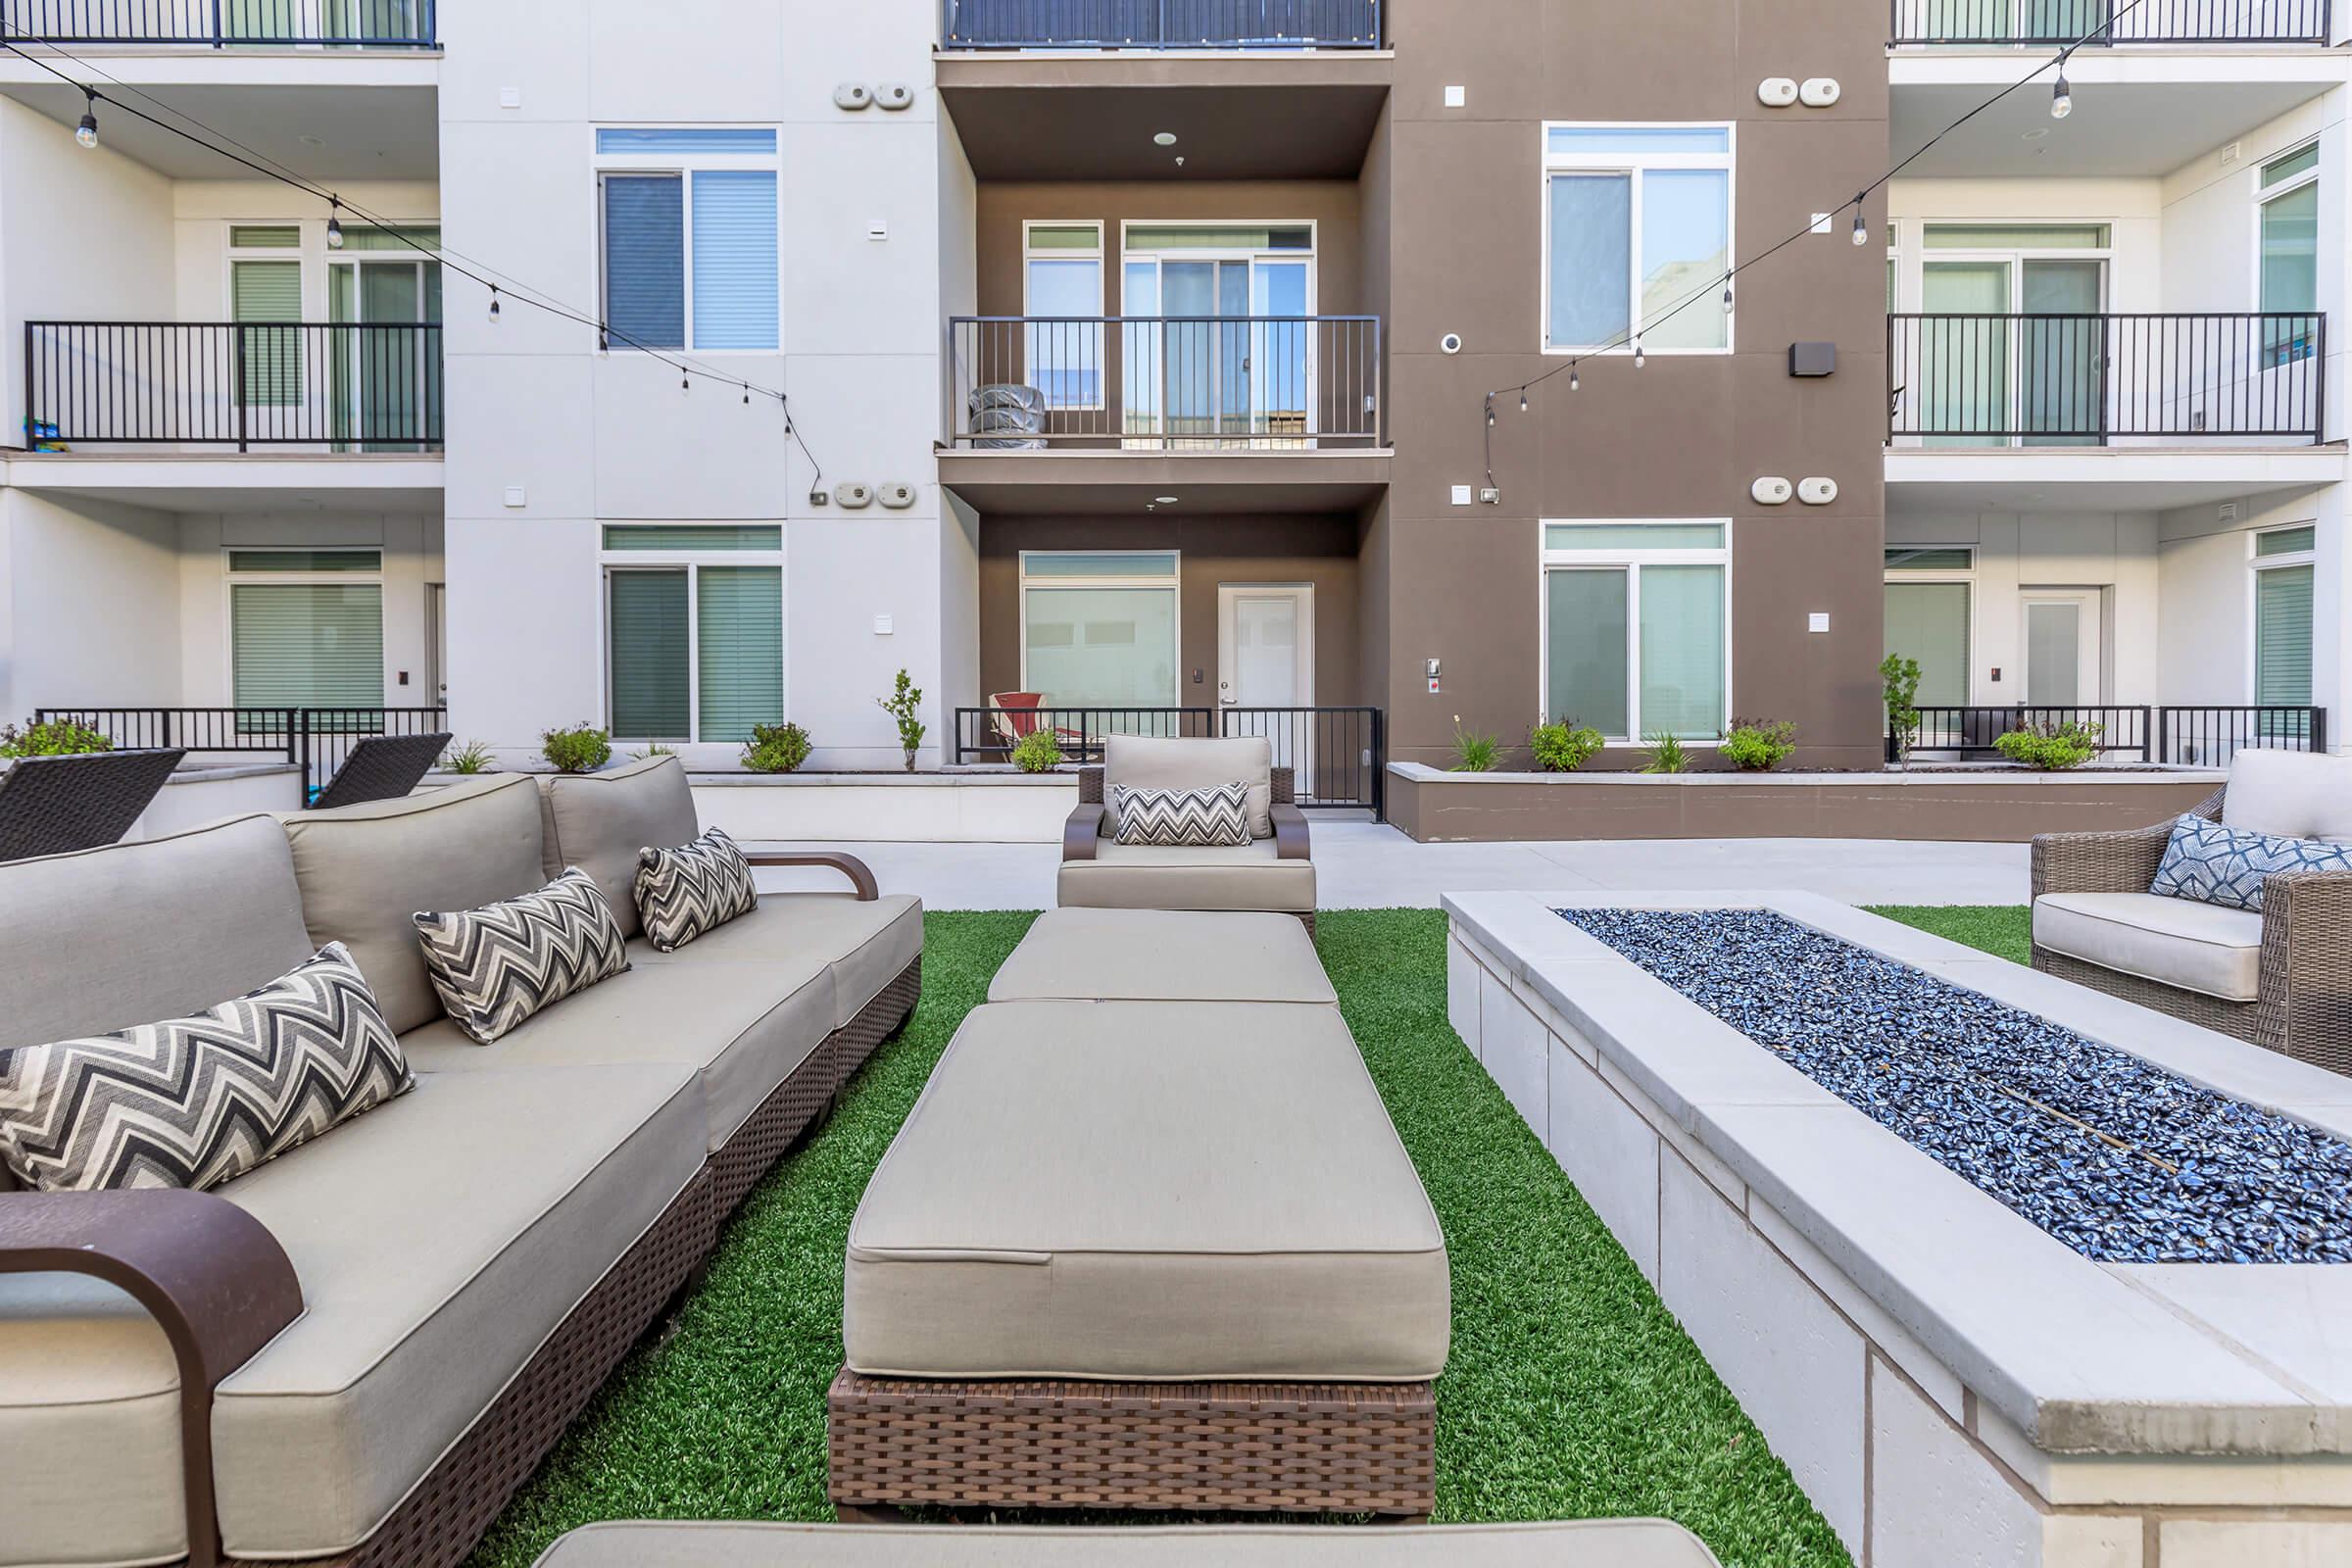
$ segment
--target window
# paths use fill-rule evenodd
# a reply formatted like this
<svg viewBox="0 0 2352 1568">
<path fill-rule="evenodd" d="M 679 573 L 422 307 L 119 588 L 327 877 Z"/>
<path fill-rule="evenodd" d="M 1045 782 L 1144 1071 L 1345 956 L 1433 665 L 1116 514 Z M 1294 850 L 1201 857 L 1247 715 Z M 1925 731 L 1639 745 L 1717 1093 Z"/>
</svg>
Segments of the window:
<svg viewBox="0 0 2352 1568">
<path fill-rule="evenodd" d="M 382 708 L 386 701 L 382 640 L 382 564 L 380 551 L 233 550 L 227 557 L 230 609 L 231 688 L 238 708 Z"/>
<path fill-rule="evenodd" d="M 1638 335 L 1646 351 L 1726 351 L 1731 345 L 1731 314 L 1720 297 L 1733 253 L 1733 130 L 1728 125 L 1549 125 L 1545 127 L 1544 196 L 1546 207 L 1544 347 L 1550 352 L 1591 350 Z"/>
<path fill-rule="evenodd" d="M 1030 383 L 1042 390 L 1050 409 L 1101 409 L 1102 392 L 1104 293 L 1102 225 L 1091 222 L 1059 223 L 1024 223 L 1025 317 L 1060 318 L 1028 324 L 1024 329 L 1024 353 Z"/>
<path fill-rule="evenodd" d="M 1659 734 L 1701 740 L 1717 740 L 1729 725 L 1729 524 L 1724 522 L 1549 522 L 1544 526 L 1544 714 L 1551 720 L 1591 726 L 1613 740 L 1637 740 Z"/>
<path fill-rule="evenodd" d="M 2259 706 L 2309 707 L 2313 700 L 2313 612 L 2315 577 L 2316 524 L 2260 532 L 2253 536 L 2254 577 L 2254 701 Z"/>
<path fill-rule="evenodd" d="M 2318 305 L 2319 150 L 2316 143 L 2264 165 L 2259 177 L 2259 310 L 2264 314 L 2282 313 L 2290 318 L 2263 322 L 2263 367 L 2270 368 L 2310 358 L 2318 352 Z"/>
<path fill-rule="evenodd" d="M 775 351 L 780 345 L 777 140 L 774 130 L 726 129 L 687 130 L 599 129 L 605 311 L 619 347 L 708 351 Z"/>
<path fill-rule="evenodd" d="M 1022 553 L 1021 560 L 1023 689 L 1043 694 L 1046 706 L 1161 709 L 1177 707 L 1179 655 L 1177 626 L 1179 556 L 1171 552 Z"/>
<path fill-rule="evenodd" d="M 755 725 L 781 722 L 784 717 L 782 531 L 779 525 L 629 525 L 605 527 L 608 714 L 612 733 L 629 740 L 716 743 L 748 741 Z"/>
<path fill-rule="evenodd" d="M 1924 225 L 1923 248 L 1930 250 L 1992 251 L 2107 250 L 2111 244 L 2111 225 L 2099 223 L 2060 224 L 2001 223 L 1941 223 Z"/>
<path fill-rule="evenodd" d="M 299 225 L 233 225 L 228 233 L 232 258 L 229 270 L 230 318 L 239 324 L 242 402 L 248 408 L 300 408 L 305 399 L 304 288 Z M 281 259 L 260 259 L 274 252 Z"/>
<path fill-rule="evenodd" d="M 1886 549 L 1885 631 L 1886 654 L 1916 660 L 1922 667 L 1917 702 L 1924 707 L 1964 707 L 1969 701 L 1972 639 L 1974 549 L 1965 547 L 1908 546 Z"/>
</svg>

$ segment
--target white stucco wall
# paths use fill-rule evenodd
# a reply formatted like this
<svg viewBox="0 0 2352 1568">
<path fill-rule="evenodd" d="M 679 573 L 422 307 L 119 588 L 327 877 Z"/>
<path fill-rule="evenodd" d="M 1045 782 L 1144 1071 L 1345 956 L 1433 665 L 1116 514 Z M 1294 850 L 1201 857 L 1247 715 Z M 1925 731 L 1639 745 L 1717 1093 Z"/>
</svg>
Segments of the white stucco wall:
<svg viewBox="0 0 2352 1568">
<path fill-rule="evenodd" d="M 180 624 L 178 528 L 175 516 L 147 509 L 86 500 L 69 506 L 23 490 L 0 489 L 0 721 L 20 721 L 39 706 L 165 706 L 176 702 Z"/>
<path fill-rule="evenodd" d="M 301 231 L 301 256 L 304 266 L 304 319 L 317 322 L 328 319 L 326 216 L 316 201 L 275 181 L 252 180 L 178 180 L 171 185 L 171 212 L 173 228 L 174 318 L 191 321 L 222 321 L 231 319 L 229 228 L 234 223 L 297 224 Z M 438 188 L 430 182 L 388 181 L 343 183 L 337 191 L 366 210 L 404 223 L 430 224 L 439 221 Z M 360 227 L 365 220 L 345 213 L 346 227 Z M 393 257 L 400 253 L 367 253 Z"/>
<path fill-rule="evenodd" d="M 2242 500 L 2233 518 L 2223 518 L 2218 503 L 2167 511 L 2159 519 L 2162 609 L 2159 672 L 2169 702 L 2245 704 L 2253 701 L 2252 533 L 2263 529 L 2311 523 L 2316 533 L 2313 703 L 2329 710 L 2333 749 L 2345 749 L 2346 703 L 2352 699 L 2352 645 L 2343 622 L 2351 599 L 2352 556 L 2347 555 L 2344 486 L 2329 486 L 2308 492 Z"/>
</svg>

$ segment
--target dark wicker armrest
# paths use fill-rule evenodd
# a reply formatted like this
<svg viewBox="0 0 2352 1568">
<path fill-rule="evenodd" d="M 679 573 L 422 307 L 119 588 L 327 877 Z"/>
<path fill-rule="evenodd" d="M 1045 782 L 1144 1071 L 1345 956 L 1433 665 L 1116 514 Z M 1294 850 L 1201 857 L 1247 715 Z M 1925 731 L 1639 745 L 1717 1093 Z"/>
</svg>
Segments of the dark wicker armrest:
<svg viewBox="0 0 2352 1568">
<path fill-rule="evenodd" d="M 827 867 L 841 871 L 853 885 L 858 902 L 873 902 L 879 899 L 878 884 L 870 868 L 861 860 L 850 855 L 830 852 L 804 852 L 791 854 L 748 854 L 746 858 L 753 867 Z"/>
<path fill-rule="evenodd" d="M 1066 821 L 1062 846 L 1062 861 L 1096 859 L 1106 808 L 1101 802 L 1079 804 Z"/>
<path fill-rule="evenodd" d="M 2340 1073 L 2352 1070 L 2352 871 L 2279 873 L 2265 878 L 2261 992 L 2264 1005 L 2284 1007 L 2284 1033 L 2292 1055 Z"/>
<path fill-rule="evenodd" d="M 1272 807 L 1271 814 L 1278 859 L 1311 860 L 1309 825 L 1301 810 L 1294 806 L 1285 804 Z"/>
<path fill-rule="evenodd" d="M 2122 832 L 2038 835 L 2032 843 L 2032 898 L 2057 893 L 2147 892 L 2152 884 L 2175 826 L 2169 821 L 2146 828 Z M 2195 808 L 2195 814 L 2219 820 L 2225 795 L 2219 792 Z"/>
<path fill-rule="evenodd" d="M 189 1568 L 213 1568 L 221 1559 L 212 1467 L 212 1401 L 218 1384 L 249 1359 L 303 1312 L 302 1293 L 290 1260 L 271 1235 L 245 1211 L 214 1195 L 175 1191 L 0 1195 L 0 1273 L 72 1273 L 99 1279 L 125 1291 L 146 1309 L 166 1335 L 178 1368 Z"/>
<path fill-rule="evenodd" d="M 1270 774 L 1271 802 L 1277 806 L 1296 805 L 1296 774 L 1294 768 L 1287 766 L 1272 767 Z"/>
</svg>

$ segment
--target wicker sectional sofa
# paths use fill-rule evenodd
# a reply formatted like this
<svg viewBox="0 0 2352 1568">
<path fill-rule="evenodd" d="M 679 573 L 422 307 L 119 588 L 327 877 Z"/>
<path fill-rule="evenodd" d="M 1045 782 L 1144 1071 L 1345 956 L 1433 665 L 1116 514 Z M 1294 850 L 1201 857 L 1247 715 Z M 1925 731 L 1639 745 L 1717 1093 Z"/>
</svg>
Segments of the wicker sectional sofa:
<svg viewBox="0 0 2352 1568">
<path fill-rule="evenodd" d="M 272 980 L 329 940 L 348 944 L 418 1074 L 415 1090 L 214 1191 L 0 1195 L 0 1564 L 288 1561 L 428 1568 L 461 1562 L 515 1488 L 703 1261 L 724 1217 L 912 1007 L 920 986 L 921 908 L 913 899 L 880 897 L 862 864 L 827 856 L 854 892 L 768 896 L 754 912 L 666 956 L 636 937 L 633 900 L 616 897 L 634 967 L 554 1005 L 491 1047 L 466 1044 L 442 1014 L 409 930 L 410 910 L 466 908 L 531 891 L 567 863 L 618 886 L 640 844 L 682 844 L 697 831 L 690 789 L 674 758 L 551 784 L 499 776 L 405 800 L 285 818 L 250 816 L 167 839 L 0 866 L 0 1049 L 199 1010 Z"/>
</svg>

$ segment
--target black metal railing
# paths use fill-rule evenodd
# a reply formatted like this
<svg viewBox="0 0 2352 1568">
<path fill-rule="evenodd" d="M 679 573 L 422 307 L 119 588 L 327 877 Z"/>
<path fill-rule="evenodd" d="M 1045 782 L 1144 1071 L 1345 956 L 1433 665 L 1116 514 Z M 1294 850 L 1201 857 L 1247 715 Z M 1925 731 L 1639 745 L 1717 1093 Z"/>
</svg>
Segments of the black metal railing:
<svg viewBox="0 0 2352 1568">
<path fill-rule="evenodd" d="M 1006 762 L 1017 740 L 1037 730 L 1051 730 L 1058 738 L 1065 763 L 1101 762 L 1106 738 L 1129 736 L 1166 738 L 1263 737 L 1270 740 L 1274 764 L 1294 769 L 1298 802 L 1301 807 L 1361 808 L 1381 814 L 1385 802 L 1385 712 L 1378 708 L 1210 708 L 991 707 L 955 710 L 954 761 L 958 765 Z"/>
<path fill-rule="evenodd" d="M 1996 757 L 1999 736 L 2023 730 L 2046 730 L 2064 726 L 2096 727 L 2101 759 L 2191 766 L 2224 766 L 2238 751 L 2255 748 L 2316 752 L 2327 750 L 2327 714 L 2325 709 L 2281 706 L 2025 706 L 2005 707 L 1920 707 L 1919 729 L 1911 749 L 1914 757 Z M 1900 756 L 1900 738 L 1889 728 L 1886 753 L 1890 761 Z"/>
<path fill-rule="evenodd" d="M 67 720 L 107 735 L 119 749 L 179 748 L 196 755 L 271 756 L 303 768 L 307 801 L 332 778 L 359 740 L 369 737 L 430 734 L 446 728 L 447 708 L 67 708 L 38 709 L 35 721 Z"/>
<path fill-rule="evenodd" d="M 2325 438 L 2326 317 L 2315 313 L 2033 315 L 1937 313 L 1888 316 L 1889 439 L 1917 438 L 1928 444 L 2106 445 L 2121 440 L 2225 437 L 2320 441 Z"/>
<path fill-rule="evenodd" d="M 2070 46 L 2087 39 L 2090 46 L 2153 44 L 2327 44 L 2330 37 L 2329 0 L 2144 0 L 2132 7 L 2120 0 L 1891 0 L 1890 41 L 1895 45 L 1937 44 Z"/>
<path fill-rule="evenodd" d="M 436 0 L 0 0 L 0 21 L 10 38 L 64 43 L 175 44 L 215 48 L 304 45 L 420 49 L 436 47 Z"/>
<path fill-rule="evenodd" d="M 393 452 L 437 449 L 444 440 L 443 328 L 437 323 L 219 323 L 29 321 L 24 328 L 25 446 L 37 450 L 119 444 L 329 447 L 349 451 Z"/>
<path fill-rule="evenodd" d="M 1073 446 L 1180 451 L 1298 450 L 1379 446 L 1381 425 L 1380 321 L 1370 317 L 954 318 L 949 324 L 950 438 L 953 445 L 987 451 Z"/>
<path fill-rule="evenodd" d="M 1162 49 L 1371 49 L 1381 46 L 1381 0 L 944 0 L 943 46 L 952 50 L 1046 48 Z"/>
</svg>

